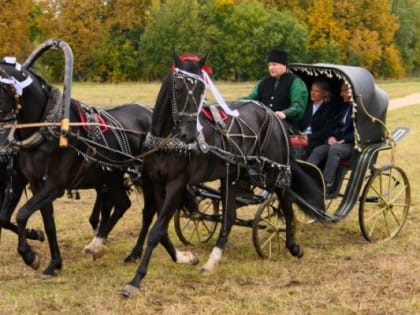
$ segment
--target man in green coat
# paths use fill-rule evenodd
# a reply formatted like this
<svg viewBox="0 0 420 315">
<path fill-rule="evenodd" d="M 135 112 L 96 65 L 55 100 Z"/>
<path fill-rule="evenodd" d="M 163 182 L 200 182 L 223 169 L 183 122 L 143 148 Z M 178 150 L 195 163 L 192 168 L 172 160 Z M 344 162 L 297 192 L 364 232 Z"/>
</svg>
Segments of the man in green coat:
<svg viewBox="0 0 420 315">
<path fill-rule="evenodd" d="M 306 85 L 301 79 L 291 72 L 287 71 L 288 55 L 286 51 L 274 47 L 270 52 L 267 60 L 269 75 L 256 83 L 250 94 L 241 99 L 255 100 L 259 101 L 273 110 L 278 117 L 284 121 L 287 128 L 292 135 L 303 131 L 306 127 L 307 122 L 304 121 L 305 112 L 308 102 L 308 91 Z"/>
</svg>

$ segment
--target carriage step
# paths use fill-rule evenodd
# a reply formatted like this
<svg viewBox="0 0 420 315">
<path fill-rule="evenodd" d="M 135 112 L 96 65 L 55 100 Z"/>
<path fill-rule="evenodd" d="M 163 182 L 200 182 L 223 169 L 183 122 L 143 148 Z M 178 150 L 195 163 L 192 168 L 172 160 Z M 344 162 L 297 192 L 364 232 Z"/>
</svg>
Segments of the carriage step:
<svg viewBox="0 0 420 315">
<path fill-rule="evenodd" d="M 391 138 L 396 142 L 398 142 L 402 140 L 410 131 L 410 130 L 408 127 L 400 126 L 393 130 L 391 134 Z"/>
</svg>

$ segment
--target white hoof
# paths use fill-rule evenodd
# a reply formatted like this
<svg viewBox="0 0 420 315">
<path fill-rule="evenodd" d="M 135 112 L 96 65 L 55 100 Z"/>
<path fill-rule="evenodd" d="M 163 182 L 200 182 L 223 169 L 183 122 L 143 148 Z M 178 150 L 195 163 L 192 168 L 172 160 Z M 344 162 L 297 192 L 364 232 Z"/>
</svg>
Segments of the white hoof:
<svg viewBox="0 0 420 315">
<path fill-rule="evenodd" d="M 203 274 L 213 274 L 215 270 L 215 267 L 221 259 L 222 257 L 222 251 L 220 248 L 216 247 L 214 247 L 210 256 L 208 260 L 205 265 L 201 268 L 200 272 Z"/>
<path fill-rule="evenodd" d="M 86 246 L 83 250 L 83 253 L 86 254 L 92 255 L 93 259 L 95 260 L 104 256 L 106 250 L 106 246 L 104 244 L 104 239 L 96 237 L 91 241 L 91 243 Z"/>
<path fill-rule="evenodd" d="M 199 261 L 198 257 L 191 252 L 189 251 L 182 251 L 176 250 L 176 261 L 177 263 L 186 264 L 196 265 Z"/>
<path fill-rule="evenodd" d="M 137 293 L 139 290 L 139 289 L 129 284 L 127 284 L 124 288 L 120 290 L 120 294 L 124 297 L 126 298 L 130 298 L 137 294 Z"/>
</svg>

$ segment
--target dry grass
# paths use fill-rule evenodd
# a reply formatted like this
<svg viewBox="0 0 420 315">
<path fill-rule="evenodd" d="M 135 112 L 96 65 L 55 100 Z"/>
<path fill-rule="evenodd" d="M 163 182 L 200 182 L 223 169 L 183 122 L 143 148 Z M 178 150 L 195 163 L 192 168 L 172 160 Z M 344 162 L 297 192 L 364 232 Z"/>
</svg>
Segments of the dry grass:
<svg viewBox="0 0 420 315">
<path fill-rule="evenodd" d="M 175 265 L 161 247 L 156 248 L 152 258 L 148 273 L 137 296 L 129 300 L 121 298 L 117 293 L 134 274 L 136 265 L 123 265 L 122 260 L 134 244 L 140 225 L 142 198 L 139 194 L 132 194 L 133 205 L 111 234 L 107 254 L 100 260 L 94 261 L 82 254 L 82 249 L 90 240 L 92 235 L 87 220 L 95 195 L 93 191 L 82 191 L 82 199 L 77 201 L 64 197 L 56 201 L 56 218 L 59 242 L 64 260 L 64 270 L 54 279 L 42 280 L 39 271 L 33 271 L 23 263 L 16 251 L 16 236 L 3 230 L 0 246 L 0 275 L 1 299 L 0 314 L 232 314 L 420 314 L 420 215 L 418 211 L 420 202 L 420 165 L 417 161 L 420 151 L 417 140 L 420 136 L 420 104 L 389 112 L 387 125 L 392 129 L 399 124 L 411 127 L 411 134 L 398 145 L 395 163 L 403 168 L 409 176 L 412 187 L 412 205 L 407 223 L 400 235 L 390 242 L 370 244 L 365 241 L 359 232 L 356 207 L 346 219 L 332 226 L 316 224 L 298 226 L 297 237 L 305 252 L 303 259 L 295 259 L 286 252 L 274 261 L 261 260 L 256 254 L 251 241 L 251 230 L 234 226 L 224 257 L 215 274 L 206 278 L 199 274 L 199 266 Z M 133 100 L 152 105 L 159 85 L 153 84 L 87 85 L 74 84 L 73 97 L 95 104 L 112 105 Z M 222 84 L 220 87 L 227 99 L 235 98 L 247 93 L 251 85 Z M 46 266 L 49 256 L 48 245 L 30 242 L 43 257 L 41 268 Z M 211 242 L 193 249 L 204 262 L 213 246 Z M 31 227 L 42 226 L 38 213 L 28 222 Z M 171 234 L 176 246 L 183 248 L 176 236 L 171 225 Z"/>
</svg>

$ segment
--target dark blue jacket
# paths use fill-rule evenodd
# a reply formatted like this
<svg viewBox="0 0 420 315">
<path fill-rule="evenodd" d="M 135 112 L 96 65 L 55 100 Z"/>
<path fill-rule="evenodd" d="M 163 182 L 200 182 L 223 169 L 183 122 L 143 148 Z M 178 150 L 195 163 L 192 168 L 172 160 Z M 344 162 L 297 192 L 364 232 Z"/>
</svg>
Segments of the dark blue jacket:
<svg viewBox="0 0 420 315">
<path fill-rule="evenodd" d="M 328 137 L 334 136 L 338 141 L 344 139 L 345 143 L 354 143 L 354 129 L 352 117 L 352 103 L 343 103 L 338 105 L 337 111 L 329 126 Z M 346 119 L 343 121 L 344 117 Z"/>
</svg>

